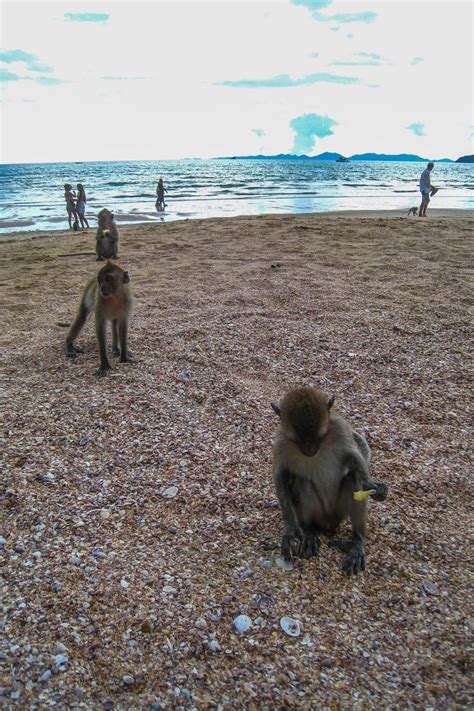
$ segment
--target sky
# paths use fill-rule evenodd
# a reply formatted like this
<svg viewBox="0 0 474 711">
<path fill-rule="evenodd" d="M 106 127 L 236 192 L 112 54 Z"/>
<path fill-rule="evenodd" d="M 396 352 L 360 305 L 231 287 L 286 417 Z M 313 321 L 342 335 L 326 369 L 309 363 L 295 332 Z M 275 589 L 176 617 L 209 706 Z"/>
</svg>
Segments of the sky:
<svg viewBox="0 0 474 711">
<path fill-rule="evenodd" d="M 237 155 L 290 153 L 316 155 L 327 150 L 349 155 L 365 152 L 410 153 L 433 159 L 473 154 L 473 5 L 471 0 L 345 0 L 224 0 L 126 1 L 66 0 L 54 2 L 2 0 L 0 65 L 1 93 L 1 163 L 206 158 Z"/>
</svg>

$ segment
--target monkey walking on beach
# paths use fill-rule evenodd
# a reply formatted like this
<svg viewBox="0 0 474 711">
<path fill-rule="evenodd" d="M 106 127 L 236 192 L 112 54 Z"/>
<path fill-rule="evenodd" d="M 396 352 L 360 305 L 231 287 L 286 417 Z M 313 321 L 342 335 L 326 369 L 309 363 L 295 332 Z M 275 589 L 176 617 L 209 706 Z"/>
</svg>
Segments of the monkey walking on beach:
<svg viewBox="0 0 474 711">
<path fill-rule="evenodd" d="M 418 210 L 418 208 L 417 207 L 414 207 L 410 208 L 407 214 L 407 216 L 414 215 L 412 216 L 417 216 Z"/>
<path fill-rule="evenodd" d="M 105 376 L 111 367 L 107 356 L 106 343 L 106 321 L 112 321 L 112 340 L 113 354 L 119 356 L 121 362 L 130 362 L 127 346 L 128 323 L 132 307 L 132 294 L 128 272 L 108 260 L 95 277 L 91 279 L 85 287 L 76 318 L 71 326 L 66 339 L 66 353 L 68 357 L 75 358 L 78 352 L 83 352 L 74 345 L 74 341 L 81 331 L 90 313 L 94 310 L 96 333 L 100 354 L 100 366 L 94 375 L 99 376 Z"/>
<path fill-rule="evenodd" d="M 109 211 L 107 208 L 103 208 L 98 214 L 98 226 L 96 234 L 96 251 L 97 257 L 96 261 L 102 261 L 105 259 L 118 259 L 118 243 L 119 233 L 114 218 L 114 213 Z"/>
<path fill-rule="evenodd" d="M 330 413 L 335 397 L 328 398 L 319 390 L 307 386 L 289 391 L 279 405 L 271 404 L 281 421 L 273 443 L 274 482 L 282 511 L 284 527 L 280 550 L 286 560 L 291 560 L 292 555 L 310 558 L 318 555 L 320 544 L 318 532 L 332 533 L 343 520 L 350 518 L 353 531 L 351 541 L 335 541 L 331 544 L 346 552 L 344 571 L 354 575 L 365 568 L 365 549 L 367 514 L 367 490 L 376 501 L 384 501 L 388 492 L 387 485 L 370 480 L 368 467 L 371 455 L 369 446 L 364 438 L 352 429 L 346 420 Z"/>
</svg>

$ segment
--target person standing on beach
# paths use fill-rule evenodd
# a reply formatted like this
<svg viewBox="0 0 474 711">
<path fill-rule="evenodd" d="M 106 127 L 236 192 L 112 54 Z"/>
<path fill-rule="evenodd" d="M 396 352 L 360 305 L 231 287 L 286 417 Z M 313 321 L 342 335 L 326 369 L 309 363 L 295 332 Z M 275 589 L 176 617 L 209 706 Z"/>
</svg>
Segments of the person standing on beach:
<svg viewBox="0 0 474 711">
<path fill-rule="evenodd" d="M 157 199 L 155 204 L 158 212 L 163 212 L 166 206 L 164 200 L 164 196 L 165 192 L 168 192 L 164 187 L 163 179 L 161 177 L 158 182 L 156 190 L 157 194 Z"/>
<path fill-rule="evenodd" d="M 427 208 L 430 201 L 430 194 L 434 195 L 438 190 L 431 185 L 431 172 L 434 167 L 434 163 L 428 162 L 426 169 L 422 173 L 420 177 L 420 181 L 419 185 L 421 194 L 421 203 L 419 209 L 419 217 L 425 217 Z"/>
<path fill-rule="evenodd" d="M 71 184 L 65 184 L 64 187 L 65 192 L 64 195 L 66 203 L 66 207 L 68 216 L 69 228 L 73 229 L 74 225 L 78 225 L 78 218 L 75 201 L 75 194 L 73 190 Z M 72 217 L 74 217 L 74 223 L 72 223 Z M 75 229 L 77 230 L 77 226 Z"/>
<path fill-rule="evenodd" d="M 89 228 L 89 224 L 85 216 L 86 201 L 86 197 L 85 190 L 82 184 L 77 184 L 77 202 L 76 206 L 77 212 L 81 225 L 84 230 L 85 227 Z"/>
</svg>

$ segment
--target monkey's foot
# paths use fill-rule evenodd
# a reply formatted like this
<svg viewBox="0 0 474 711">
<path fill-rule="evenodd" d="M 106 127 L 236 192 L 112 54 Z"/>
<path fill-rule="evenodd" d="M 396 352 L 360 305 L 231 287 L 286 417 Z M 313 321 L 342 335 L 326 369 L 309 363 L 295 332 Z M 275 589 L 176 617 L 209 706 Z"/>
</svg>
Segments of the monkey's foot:
<svg viewBox="0 0 474 711">
<path fill-rule="evenodd" d="M 117 356 L 117 357 L 121 355 L 121 353 L 120 348 L 116 347 L 115 346 L 112 350 L 112 352 L 113 356 Z"/>
<path fill-rule="evenodd" d="M 66 349 L 66 353 L 67 357 L 71 358 L 75 358 L 76 357 L 78 353 L 82 353 L 85 352 L 81 349 L 77 347 L 72 344 L 67 344 Z"/>
<path fill-rule="evenodd" d="M 102 261 L 104 261 L 104 258 L 100 257 L 97 257 L 96 260 L 97 262 Z"/>
<path fill-rule="evenodd" d="M 112 368 L 109 366 L 102 366 L 98 368 L 99 369 L 95 372 L 95 376 L 98 377 L 105 377 L 110 369 Z"/>
<path fill-rule="evenodd" d="M 365 545 L 359 540 L 344 541 L 340 540 L 329 541 L 328 546 L 337 548 L 347 554 L 343 565 L 343 569 L 346 574 L 350 575 L 354 575 L 365 569 Z"/>
<path fill-rule="evenodd" d="M 126 355 L 128 356 L 122 357 L 120 358 L 120 362 L 125 363 L 132 363 L 134 362 L 131 356 L 130 355 Z"/>
</svg>

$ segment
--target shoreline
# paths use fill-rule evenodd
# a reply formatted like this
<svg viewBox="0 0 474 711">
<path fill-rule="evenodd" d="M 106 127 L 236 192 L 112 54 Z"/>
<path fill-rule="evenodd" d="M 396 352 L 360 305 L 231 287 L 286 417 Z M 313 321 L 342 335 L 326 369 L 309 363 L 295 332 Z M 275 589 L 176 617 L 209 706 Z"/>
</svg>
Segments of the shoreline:
<svg viewBox="0 0 474 711">
<path fill-rule="evenodd" d="M 209 223 L 228 221 L 262 219 L 301 219 L 314 217 L 328 219 L 338 219 L 342 218 L 357 219 L 385 219 L 390 220 L 407 219 L 407 210 L 395 209 L 391 210 L 346 210 L 324 211 L 297 213 L 275 213 L 218 217 L 202 217 L 202 216 L 168 220 L 158 217 L 154 219 L 143 220 L 139 218 L 116 216 L 119 231 L 138 229 L 145 226 L 160 226 L 192 221 L 194 223 L 204 222 Z M 68 228 L 60 228 L 52 230 L 43 230 L 17 231 L 0 233 L 0 243 L 9 242 L 17 242 L 51 237 L 78 236 L 85 234 L 95 234 L 96 227 L 91 225 L 88 230 L 80 230 L 76 232 Z M 474 219 L 474 209 L 466 208 L 433 208 L 428 211 L 427 222 L 431 219 L 462 218 Z M 420 221 L 418 217 L 411 217 L 408 219 Z"/>
</svg>

